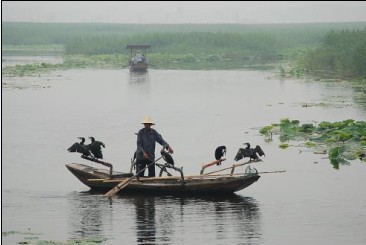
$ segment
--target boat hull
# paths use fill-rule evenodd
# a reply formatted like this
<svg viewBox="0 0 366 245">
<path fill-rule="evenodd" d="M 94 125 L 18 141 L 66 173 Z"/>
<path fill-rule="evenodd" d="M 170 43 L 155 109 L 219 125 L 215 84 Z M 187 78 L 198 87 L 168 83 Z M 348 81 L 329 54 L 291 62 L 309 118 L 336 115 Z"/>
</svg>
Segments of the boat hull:
<svg viewBox="0 0 366 245">
<path fill-rule="evenodd" d="M 212 194 L 223 193 L 227 194 L 236 192 L 246 188 L 258 180 L 260 176 L 256 174 L 251 175 L 235 176 L 198 176 L 186 176 L 183 181 L 180 177 L 162 177 L 133 179 L 131 181 L 120 193 L 134 192 L 143 193 L 141 192 L 154 193 L 177 194 Z M 93 191 L 101 191 L 105 192 L 110 190 L 122 181 L 130 178 L 133 174 L 114 173 L 112 179 L 106 172 L 83 164 L 73 163 L 71 164 L 67 164 L 66 166 L 79 180 Z"/>
<path fill-rule="evenodd" d="M 146 72 L 148 67 L 148 64 L 146 63 L 138 63 L 134 64 L 130 63 L 129 68 L 130 71 L 137 72 Z"/>
</svg>

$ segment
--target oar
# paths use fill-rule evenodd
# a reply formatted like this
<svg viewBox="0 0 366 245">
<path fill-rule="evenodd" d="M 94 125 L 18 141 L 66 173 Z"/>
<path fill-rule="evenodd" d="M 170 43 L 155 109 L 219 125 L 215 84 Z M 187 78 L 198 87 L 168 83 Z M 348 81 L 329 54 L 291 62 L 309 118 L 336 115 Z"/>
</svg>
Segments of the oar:
<svg viewBox="0 0 366 245">
<path fill-rule="evenodd" d="M 107 192 L 104 196 L 106 196 L 110 198 L 112 197 L 118 192 L 122 189 L 126 187 L 130 182 L 142 172 L 150 166 L 157 162 L 158 160 L 162 158 L 162 156 L 156 160 L 153 162 L 152 162 L 142 169 L 137 173 L 133 176 L 127 179 L 122 181 L 117 185 Z"/>
</svg>

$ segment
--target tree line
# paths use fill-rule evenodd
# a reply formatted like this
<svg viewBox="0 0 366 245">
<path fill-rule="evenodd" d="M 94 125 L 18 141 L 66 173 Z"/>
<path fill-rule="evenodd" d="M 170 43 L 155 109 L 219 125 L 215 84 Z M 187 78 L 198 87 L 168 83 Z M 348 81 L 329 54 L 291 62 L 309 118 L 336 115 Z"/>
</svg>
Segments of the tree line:
<svg viewBox="0 0 366 245">
<path fill-rule="evenodd" d="M 366 29 L 362 30 L 353 30 L 331 31 L 327 33 L 320 47 L 314 49 L 308 52 L 304 58 L 304 68 L 308 70 L 317 70 L 330 72 L 337 76 L 348 78 L 357 78 L 361 77 L 366 78 Z"/>
<path fill-rule="evenodd" d="M 129 53 L 125 46 L 132 44 L 148 44 L 152 47 L 149 51 L 150 58 L 155 65 L 160 63 L 155 58 L 172 61 L 195 62 L 202 60 L 206 62 L 255 60 L 262 62 L 276 62 L 285 60 L 298 61 L 298 67 L 307 70 L 323 70 L 333 72 L 338 75 L 348 77 L 365 77 L 366 58 L 365 23 L 332 23 L 298 24 L 264 24 L 260 25 L 226 24 L 209 24 L 205 25 L 183 24 L 166 25 L 150 24 L 141 25 L 135 24 L 96 24 L 74 23 L 70 24 L 62 23 L 30 23 L 4 22 L 2 26 L 2 37 L 3 45 L 63 45 L 65 55 L 115 55 L 126 61 Z"/>
</svg>

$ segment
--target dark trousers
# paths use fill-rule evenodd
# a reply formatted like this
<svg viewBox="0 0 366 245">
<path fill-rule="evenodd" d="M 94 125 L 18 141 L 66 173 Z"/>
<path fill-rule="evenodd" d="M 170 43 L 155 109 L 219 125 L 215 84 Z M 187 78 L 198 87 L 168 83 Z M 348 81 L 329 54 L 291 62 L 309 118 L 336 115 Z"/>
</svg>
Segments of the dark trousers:
<svg viewBox="0 0 366 245">
<path fill-rule="evenodd" d="M 152 164 L 148 167 L 148 177 L 155 177 L 155 163 L 151 164 L 152 163 L 152 161 L 148 159 L 140 159 L 142 160 L 137 160 L 136 165 L 137 165 L 136 172 L 137 173 L 141 171 L 141 172 L 141 173 L 138 174 L 137 177 L 144 177 L 145 170 L 142 171 L 140 170 L 144 169 L 147 165 Z"/>
</svg>

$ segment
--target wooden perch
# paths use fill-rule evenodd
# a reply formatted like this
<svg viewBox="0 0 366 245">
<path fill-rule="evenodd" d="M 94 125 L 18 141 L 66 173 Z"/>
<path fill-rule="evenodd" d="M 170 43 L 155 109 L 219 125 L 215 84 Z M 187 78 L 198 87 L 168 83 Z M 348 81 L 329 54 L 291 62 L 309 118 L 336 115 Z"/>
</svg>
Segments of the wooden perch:
<svg viewBox="0 0 366 245">
<path fill-rule="evenodd" d="M 82 155 L 81 154 L 81 158 L 91 161 L 101 164 L 110 168 L 110 175 L 112 178 L 113 169 L 113 165 L 110 163 L 105 162 L 97 159 Z"/>
<path fill-rule="evenodd" d="M 205 168 L 215 165 L 221 165 L 222 162 L 226 160 L 226 158 L 221 158 L 223 159 L 216 160 L 206 164 L 202 164 L 202 168 L 201 169 L 200 174 L 203 174 Z"/>
</svg>

